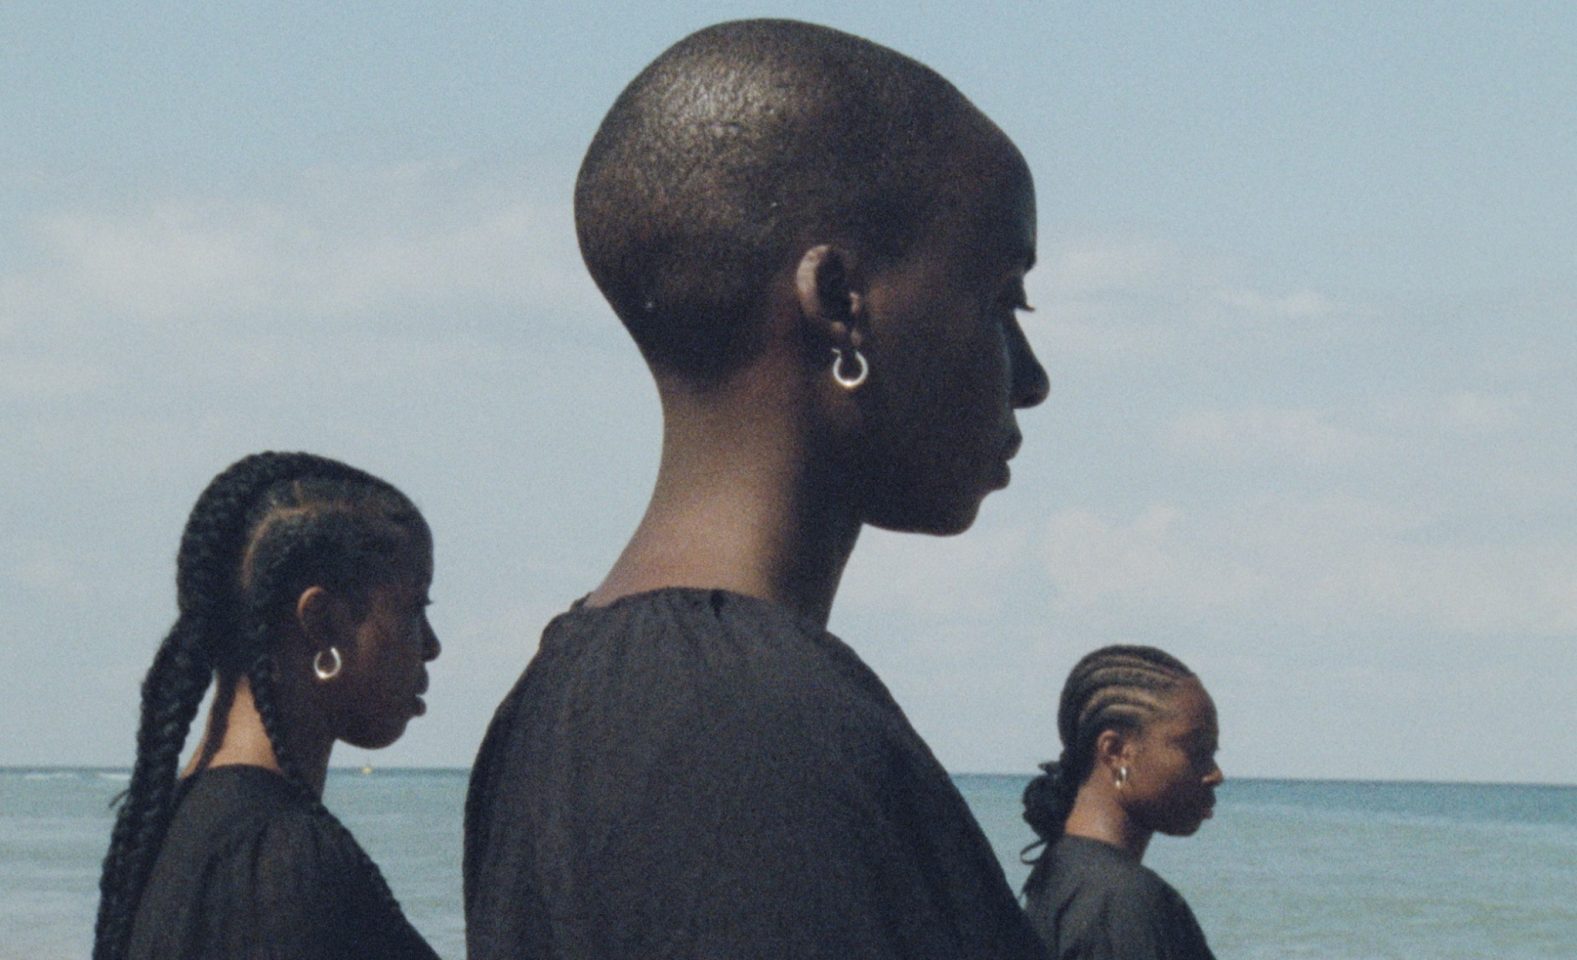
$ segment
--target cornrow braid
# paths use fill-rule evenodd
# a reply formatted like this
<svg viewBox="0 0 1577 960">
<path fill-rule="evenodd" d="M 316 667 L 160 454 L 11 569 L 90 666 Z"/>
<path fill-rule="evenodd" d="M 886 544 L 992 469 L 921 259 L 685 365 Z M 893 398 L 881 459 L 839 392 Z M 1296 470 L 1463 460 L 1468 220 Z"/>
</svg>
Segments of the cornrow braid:
<svg viewBox="0 0 1577 960">
<path fill-rule="evenodd" d="M 1043 773 L 1029 782 L 1023 794 L 1023 817 L 1040 839 L 1023 850 L 1023 856 L 1060 838 L 1079 790 L 1093 769 L 1095 743 L 1105 730 L 1137 731 L 1163 711 L 1163 698 L 1193 673 L 1175 657 L 1151 646 L 1113 645 L 1091 652 L 1079 660 L 1067 678 L 1060 697 L 1057 724 L 1063 749 L 1058 759 L 1041 765 Z M 1035 864 L 1024 888 L 1027 893 L 1043 883 L 1045 858 L 1043 854 L 1024 861 Z"/>
<path fill-rule="evenodd" d="M 277 706 L 276 683 L 278 664 L 272 653 L 259 656 L 247 673 L 255 706 L 275 755 L 276 762 L 288 780 L 298 791 L 315 817 L 343 839 L 356 854 L 359 864 L 372 882 L 380 901 L 394 921 L 404 922 L 404 916 L 397 899 L 377 865 L 338 818 L 324 806 L 318 794 L 310 787 L 295 763 Z"/>
<path fill-rule="evenodd" d="M 357 586 L 386 564 L 370 564 L 368 543 L 390 546 L 392 527 L 406 536 L 427 530 L 414 506 L 390 484 L 344 464 L 310 454 L 266 452 L 245 457 L 216 476 L 197 499 L 183 531 L 176 563 L 178 618 L 162 642 L 142 685 L 136 757 L 128 787 L 122 796 L 100 879 L 101 896 L 95 930 L 93 960 L 120 960 L 126 955 L 139 901 L 183 791 L 177 772 L 181 750 L 202 697 L 217 674 L 220 685 L 211 737 L 196 765 L 204 768 L 220 740 L 236 682 L 261 655 L 272 654 L 273 630 L 282 594 L 275 590 L 265 596 L 248 586 L 242 571 L 265 543 L 271 515 L 284 510 L 330 514 L 338 521 L 355 514 L 358 522 L 332 524 L 339 537 L 322 535 L 309 524 L 298 524 L 305 547 L 279 551 L 298 563 L 300 574 L 334 586 Z M 301 577 L 279 577 L 276 586 L 288 589 Z M 277 752 L 284 740 L 268 730 Z"/>
<path fill-rule="evenodd" d="M 196 639 L 195 618 L 183 615 L 164 639 L 142 686 L 136 760 L 126 792 L 122 796 L 100 880 L 101 897 L 96 925 L 94 960 L 119 957 L 124 951 L 136 905 L 136 896 L 152 865 L 152 853 L 162 841 L 176 784 L 175 773 L 182 745 L 209 681 L 212 668 Z"/>
</svg>

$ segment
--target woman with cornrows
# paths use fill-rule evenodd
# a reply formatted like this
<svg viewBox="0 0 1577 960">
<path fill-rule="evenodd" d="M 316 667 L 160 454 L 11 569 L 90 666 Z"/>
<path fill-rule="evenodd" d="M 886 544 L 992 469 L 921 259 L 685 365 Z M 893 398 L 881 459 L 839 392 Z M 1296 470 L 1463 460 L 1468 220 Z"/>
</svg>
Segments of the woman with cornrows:
<svg viewBox="0 0 1577 960">
<path fill-rule="evenodd" d="M 1026 787 L 1024 817 L 1045 845 L 1025 885 L 1026 910 L 1055 960 L 1212 960 L 1213 955 L 1191 910 L 1177 891 L 1140 862 L 1153 833 L 1190 836 L 1212 812 L 1214 789 L 1224 778 L 1215 760 L 1219 730 L 1214 705 L 1200 681 L 1181 663 L 1161 650 L 1140 646 L 1111 646 L 1089 653 L 1076 664 L 1062 689 L 1057 726 L 1064 748 L 1059 760 L 1042 765 L 1044 772 Z"/>
<path fill-rule="evenodd" d="M 432 574 L 432 543 L 428 527 L 412 503 L 391 485 L 341 463 L 306 454 L 263 453 L 247 457 L 218 475 L 200 496 L 186 524 L 177 559 L 178 618 L 159 648 L 143 685 L 136 761 L 103 867 L 93 960 L 171 958 L 432 958 L 436 955 L 408 923 L 376 866 L 320 800 L 333 744 L 341 740 L 366 749 L 394 743 L 412 717 L 423 714 L 427 664 L 440 649 L 424 612 Z M 211 684 L 216 688 L 206 732 L 179 779 L 178 759 L 198 705 Z"/>
</svg>

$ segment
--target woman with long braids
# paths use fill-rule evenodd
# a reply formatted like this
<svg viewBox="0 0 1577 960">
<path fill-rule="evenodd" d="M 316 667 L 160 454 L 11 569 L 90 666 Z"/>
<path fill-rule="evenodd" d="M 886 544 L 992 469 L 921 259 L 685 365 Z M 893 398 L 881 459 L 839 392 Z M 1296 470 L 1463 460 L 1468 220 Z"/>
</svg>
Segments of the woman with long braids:
<svg viewBox="0 0 1577 960">
<path fill-rule="evenodd" d="M 388 746 L 423 709 L 427 664 L 440 650 L 424 611 L 432 573 L 432 541 L 427 525 L 409 500 L 389 484 L 344 464 L 307 454 L 262 453 L 244 458 L 214 478 L 196 502 L 185 527 L 177 559 L 178 619 L 160 646 L 143 684 L 136 761 L 103 867 L 93 960 L 172 958 L 434 958 L 433 952 L 406 920 L 377 867 L 320 800 L 332 747 L 339 740 L 367 749 Z M 216 687 L 207 729 L 183 774 L 177 775 L 180 754 L 195 712 L 210 684 Z"/>
<path fill-rule="evenodd" d="M 1089 653 L 1075 665 L 1062 691 L 1057 720 L 1064 751 L 1026 788 L 1024 817 L 1045 845 L 1024 887 L 1028 916 L 1056 960 L 1206 960 L 1214 957 L 1191 910 L 1177 891 L 1140 862 L 1153 833 L 1191 836 L 1212 812 L 1214 790 L 1224 777 L 1215 760 L 1219 730 L 1214 705 L 1200 681 L 1179 661 L 1159 649 L 1141 646 L 1110 646 Z"/>
</svg>

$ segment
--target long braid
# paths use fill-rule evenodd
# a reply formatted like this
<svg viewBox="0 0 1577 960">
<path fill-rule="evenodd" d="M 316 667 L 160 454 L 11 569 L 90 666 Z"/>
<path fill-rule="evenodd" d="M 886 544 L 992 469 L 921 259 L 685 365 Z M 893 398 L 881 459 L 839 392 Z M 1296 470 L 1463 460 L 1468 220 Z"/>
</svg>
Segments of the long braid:
<svg viewBox="0 0 1577 960">
<path fill-rule="evenodd" d="M 137 758 L 117 815 L 100 880 L 101 897 L 96 925 L 94 960 L 114 960 L 124 952 L 138 896 L 168 822 L 168 814 L 180 751 L 212 673 L 186 617 L 181 618 L 165 638 L 144 681 L 137 741 Z"/>
<path fill-rule="evenodd" d="M 307 477 L 324 477 L 342 486 L 360 486 L 363 499 L 382 498 L 385 517 L 409 524 L 415 508 L 387 484 L 351 467 L 308 454 L 263 453 L 245 457 L 214 478 L 201 494 L 188 519 L 177 556 L 176 582 L 179 618 L 164 639 L 143 682 L 136 757 L 130 781 L 118 811 L 100 879 L 101 897 L 95 929 L 94 960 L 121 960 L 127 950 L 141 894 L 154 865 L 180 794 L 176 777 L 180 753 L 203 695 L 217 670 L 223 692 L 234 693 L 234 680 L 250 658 L 239 640 L 248 608 L 240 572 L 261 518 L 267 511 L 268 493 L 286 481 Z M 206 763 L 218 743 L 209 742 L 199 763 Z M 224 713 L 216 717 L 215 738 L 222 737 Z"/>
<path fill-rule="evenodd" d="M 255 662 L 248 675 L 255 704 L 279 766 L 310 806 L 314 816 L 343 838 L 356 854 L 361 868 L 372 882 L 380 901 L 391 917 L 403 921 L 404 916 L 397 899 L 379 868 L 340 820 L 323 804 L 319 795 L 308 786 L 294 764 L 278 714 L 275 689 L 277 664 L 271 655 L 264 655 Z"/>
<path fill-rule="evenodd" d="M 169 823 L 181 748 L 214 669 L 214 638 L 228 623 L 226 598 L 234 592 L 227 577 L 245 534 L 245 506 L 257 490 L 298 465 L 294 457 L 258 458 L 245 459 L 214 479 L 199 498 L 186 524 L 177 558 L 177 596 L 180 615 L 160 647 L 142 686 L 142 704 L 137 737 L 137 755 L 131 778 L 119 810 L 100 880 L 101 899 L 95 931 L 94 960 L 117 960 L 125 953 L 139 897 Z"/>
<path fill-rule="evenodd" d="M 1194 674 L 1176 658 L 1154 647 L 1116 644 L 1099 649 L 1083 657 L 1072 669 L 1060 696 L 1057 724 L 1063 749 L 1058 759 L 1041 765 L 1043 773 L 1028 784 L 1023 794 L 1024 819 L 1040 838 L 1022 853 L 1053 843 L 1062 836 L 1079 790 L 1090 774 L 1095 762 L 1094 750 L 1097 739 L 1105 730 L 1137 731 L 1163 711 L 1162 697 Z M 1035 866 L 1025 884 L 1026 893 L 1044 882 L 1045 851 L 1030 861 Z"/>
</svg>

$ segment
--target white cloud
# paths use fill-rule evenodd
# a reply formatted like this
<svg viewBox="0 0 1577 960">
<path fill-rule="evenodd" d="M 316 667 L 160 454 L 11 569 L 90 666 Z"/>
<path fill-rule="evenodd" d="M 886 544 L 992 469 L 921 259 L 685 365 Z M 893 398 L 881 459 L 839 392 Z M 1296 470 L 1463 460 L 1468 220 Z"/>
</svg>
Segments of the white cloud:
<svg viewBox="0 0 1577 960">
<path fill-rule="evenodd" d="M 900 612 L 924 618 L 980 617 L 999 610 L 1012 599 L 1007 586 L 1019 581 L 1033 562 L 1032 535 L 1026 528 L 982 521 L 965 536 L 917 540 L 913 534 L 896 534 L 868 528 L 861 536 L 859 547 L 850 561 L 839 591 L 839 607 Z"/>
<path fill-rule="evenodd" d="M 1174 452 L 1237 463 L 1259 459 L 1272 458 L 1307 465 L 1345 464 L 1373 450 L 1381 444 L 1378 439 L 1333 423 L 1329 413 L 1309 408 L 1279 409 L 1256 407 L 1247 409 L 1226 410 L 1220 409 L 1183 411 L 1166 429 L 1164 441 Z"/>
<path fill-rule="evenodd" d="M 1223 349 L 1239 355 L 1246 349 L 1282 354 L 1309 343 L 1354 335 L 1350 319 L 1370 316 L 1372 311 L 1345 304 L 1310 288 L 1269 293 L 1239 279 L 1237 267 L 1222 259 L 1184 253 L 1166 244 L 1140 238 L 1089 237 L 1071 240 L 1046 252 L 1046 266 L 1030 275 L 1028 284 L 1031 301 L 1045 307 L 1027 320 L 1026 330 L 1037 349 L 1061 357 L 1106 357 L 1126 363 L 1171 359 L 1204 349 L 1219 361 Z"/>
<path fill-rule="evenodd" d="M 67 324 L 99 326 L 130 321 L 162 327 L 183 327 L 232 318 L 260 318 L 284 324 L 367 318 L 433 303 L 450 308 L 479 302 L 513 309 L 557 313 L 605 309 L 578 259 L 568 202 L 542 203 L 521 189 L 466 181 L 450 168 L 415 166 L 366 171 L 313 172 L 277 195 L 250 199 L 164 198 L 115 210 L 61 210 L 39 215 L 28 225 L 33 267 L 0 276 L 0 302 L 5 332 L 15 334 L 23 323 L 47 333 Z"/>
<path fill-rule="evenodd" d="M 40 540 L 27 539 L 10 543 L 4 565 L 0 567 L 0 581 L 8 581 L 13 588 L 31 594 L 42 594 L 76 603 L 94 599 L 95 593 L 92 588 L 93 578 L 87 572 L 77 556 L 65 550 L 59 545 Z"/>
<path fill-rule="evenodd" d="M 1498 637 L 1510 635 L 1557 636 L 1577 630 L 1577 550 L 1567 543 L 1469 544 L 1432 540 L 1433 520 L 1417 510 L 1397 509 L 1373 501 L 1335 497 L 1308 501 L 1268 498 L 1217 514 L 1193 514 L 1173 504 L 1155 504 L 1126 519 L 1112 520 L 1081 509 L 1055 513 L 1045 528 L 1044 557 L 1059 611 L 1105 621 L 1162 623 L 1202 616 L 1240 623 L 1300 624 L 1314 634 L 1338 625 Z"/>
<path fill-rule="evenodd" d="M 1302 290 L 1279 296 L 1268 296 L 1258 291 L 1244 288 L 1220 287 L 1213 291 L 1213 296 L 1221 305 L 1246 317 L 1273 320 L 1308 320 L 1334 316 L 1341 308 L 1322 294 L 1309 290 Z"/>
<path fill-rule="evenodd" d="M 1213 555 L 1192 545 L 1194 524 L 1173 504 L 1153 504 L 1126 522 L 1110 522 L 1085 509 L 1071 509 L 1054 514 L 1047 524 L 1043 548 L 1058 608 L 1074 613 L 1115 612 L 1122 608 L 1174 609 L 1191 613 L 1245 605 L 1265 589 L 1256 570 L 1227 555 Z"/>
<path fill-rule="evenodd" d="M 44 356 L 7 352 L 0 355 L 0 397 L 11 399 L 49 400 L 82 395 L 104 387 L 114 378 L 107 363 L 66 356 Z"/>
<path fill-rule="evenodd" d="M 1499 432 L 1513 429 L 1521 425 L 1533 404 L 1531 397 L 1525 393 L 1502 395 L 1471 391 L 1463 391 L 1446 396 L 1442 402 L 1441 420 L 1446 427 L 1471 432 Z"/>
</svg>

